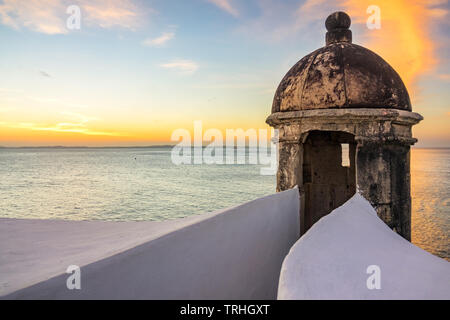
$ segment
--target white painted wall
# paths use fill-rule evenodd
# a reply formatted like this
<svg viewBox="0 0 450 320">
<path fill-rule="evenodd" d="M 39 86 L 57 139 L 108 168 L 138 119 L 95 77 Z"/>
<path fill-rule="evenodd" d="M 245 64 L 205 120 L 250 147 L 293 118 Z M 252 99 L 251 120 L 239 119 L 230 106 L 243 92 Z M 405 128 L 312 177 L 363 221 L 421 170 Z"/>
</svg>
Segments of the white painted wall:
<svg viewBox="0 0 450 320">
<path fill-rule="evenodd" d="M 0 244 L 0 251 L 9 254 L 10 259 L 2 261 L 0 268 L 3 284 L 9 286 L 3 298 L 14 299 L 44 298 L 49 299 L 275 299 L 282 261 L 299 236 L 299 208 L 298 189 L 295 188 L 246 203 L 233 208 L 192 218 L 192 223 L 184 222 L 164 225 L 163 231 L 157 231 L 154 224 L 149 225 L 149 234 L 157 232 L 157 236 L 147 235 L 139 223 L 87 222 L 81 227 L 90 232 L 64 232 L 71 223 L 74 228 L 81 226 L 80 222 L 64 222 L 64 229 L 57 223 L 39 227 L 34 226 L 33 230 L 47 230 L 46 233 L 35 231 L 34 236 L 24 238 L 38 250 L 20 248 L 24 237 L 14 237 L 14 230 L 21 232 L 26 221 L 4 219 L 0 222 L 2 231 L 11 233 L 2 235 L 8 242 Z M 68 290 L 65 285 L 69 275 L 63 272 L 70 261 L 81 261 L 81 290 Z M 14 253 L 24 249 L 21 259 L 13 259 Z M 128 229 L 138 232 L 135 238 L 123 231 Z M 21 274 L 26 277 L 29 286 L 19 279 Z M 51 272 L 38 267 L 47 266 Z M 115 232 L 122 235 L 124 244 Z M 41 257 L 48 260 L 40 261 Z"/>
<path fill-rule="evenodd" d="M 278 299 L 450 299 L 450 263 L 427 252 L 410 243 L 394 232 L 379 218 L 369 202 L 357 193 L 346 203 L 318 221 L 292 248 L 283 263 L 280 279 L 278 294 Z M 374 273 L 366 274 L 369 265 L 377 265 L 380 269 L 380 280 L 381 289 L 368 289 L 367 280 Z"/>
</svg>

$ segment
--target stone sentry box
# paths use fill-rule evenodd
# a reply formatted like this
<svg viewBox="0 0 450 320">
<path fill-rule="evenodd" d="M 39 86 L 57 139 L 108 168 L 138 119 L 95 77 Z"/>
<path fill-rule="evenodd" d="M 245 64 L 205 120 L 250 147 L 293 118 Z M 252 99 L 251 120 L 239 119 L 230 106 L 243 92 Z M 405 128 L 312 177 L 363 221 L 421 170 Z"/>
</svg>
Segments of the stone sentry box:
<svg viewBox="0 0 450 320">
<path fill-rule="evenodd" d="M 349 16 L 343 12 L 335 12 L 328 17 L 325 23 L 327 29 L 326 46 L 307 55 L 294 65 L 282 80 L 275 94 L 271 114 L 265 122 L 279 130 L 279 163 L 277 175 L 277 191 L 282 191 L 298 185 L 301 199 L 301 234 L 305 233 L 317 220 L 345 202 L 358 190 L 375 208 L 379 216 L 388 226 L 408 240 L 411 236 L 410 157 L 410 147 L 418 140 L 412 137 L 411 127 L 423 119 L 419 114 L 412 112 L 409 96 L 406 88 L 400 77 L 390 65 L 374 52 L 352 43 L 352 34 L 349 29 L 351 22 Z"/>
</svg>

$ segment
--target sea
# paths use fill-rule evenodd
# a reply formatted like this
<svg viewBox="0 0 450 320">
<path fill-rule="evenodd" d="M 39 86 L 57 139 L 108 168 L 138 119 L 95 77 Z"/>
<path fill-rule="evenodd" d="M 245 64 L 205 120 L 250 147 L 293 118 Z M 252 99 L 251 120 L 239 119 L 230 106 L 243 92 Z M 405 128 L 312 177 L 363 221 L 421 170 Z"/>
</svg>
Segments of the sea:
<svg viewBox="0 0 450 320">
<path fill-rule="evenodd" d="M 184 217 L 213 211 L 237 205 L 275 192 L 276 180 L 275 175 L 262 175 L 260 169 L 268 165 L 247 164 L 174 164 L 171 157 L 172 147 L 106 148 L 0 148 L 0 217 L 37 219 L 94 220 L 125 221 L 159 221 Z M 412 148 L 411 154 L 412 232 L 412 242 L 431 253 L 450 261 L 450 149 L 424 149 Z"/>
</svg>

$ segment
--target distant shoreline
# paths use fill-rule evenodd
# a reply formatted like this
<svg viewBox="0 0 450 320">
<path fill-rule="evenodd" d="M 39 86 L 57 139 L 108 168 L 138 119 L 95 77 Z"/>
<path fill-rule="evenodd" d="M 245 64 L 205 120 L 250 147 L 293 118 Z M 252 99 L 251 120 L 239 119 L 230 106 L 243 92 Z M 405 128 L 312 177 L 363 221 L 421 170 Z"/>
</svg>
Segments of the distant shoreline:
<svg viewBox="0 0 450 320">
<path fill-rule="evenodd" d="M 150 145 L 148 146 L 21 146 L 15 147 L 11 146 L 0 146 L 0 149 L 135 149 L 139 148 L 143 149 L 148 148 L 167 148 L 177 146 L 175 145 Z M 412 149 L 450 149 L 450 145 L 449 147 L 414 147 L 413 145 Z M 205 147 L 207 146 L 203 146 L 203 148 Z"/>
<path fill-rule="evenodd" d="M 14 147 L 0 146 L 0 149 L 107 149 L 128 148 L 162 148 L 173 147 L 176 145 L 152 145 L 148 146 L 24 146 Z"/>
</svg>

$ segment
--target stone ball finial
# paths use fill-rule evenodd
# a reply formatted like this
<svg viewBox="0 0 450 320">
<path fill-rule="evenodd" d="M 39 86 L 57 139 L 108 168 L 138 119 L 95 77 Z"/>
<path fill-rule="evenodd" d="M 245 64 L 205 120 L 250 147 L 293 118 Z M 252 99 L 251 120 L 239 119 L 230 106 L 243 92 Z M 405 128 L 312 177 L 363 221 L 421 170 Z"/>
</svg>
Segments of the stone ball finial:
<svg viewBox="0 0 450 320">
<path fill-rule="evenodd" d="M 325 24 L 327 31 L 331 31 L 337 29 L 349 29 L 349 28 L 351 24 L 351 20 L 349 16 L 344 12 L 338 11 L 339 12 L 335 12 L 328 16 L 328 17 L 325 22 Z"/>
<path fill-rule="evenodd" d="M 334 43 L 343 42 L 347 42 L 352 43 L 352 33 L 349 29 L 351 23 L 351 19 L 345 12 L 339 11 L 333 13 L 329 15 L 325 22 L 325 26 L 328 32 L 326 34 L 326 46 Z"/>
</svg>

